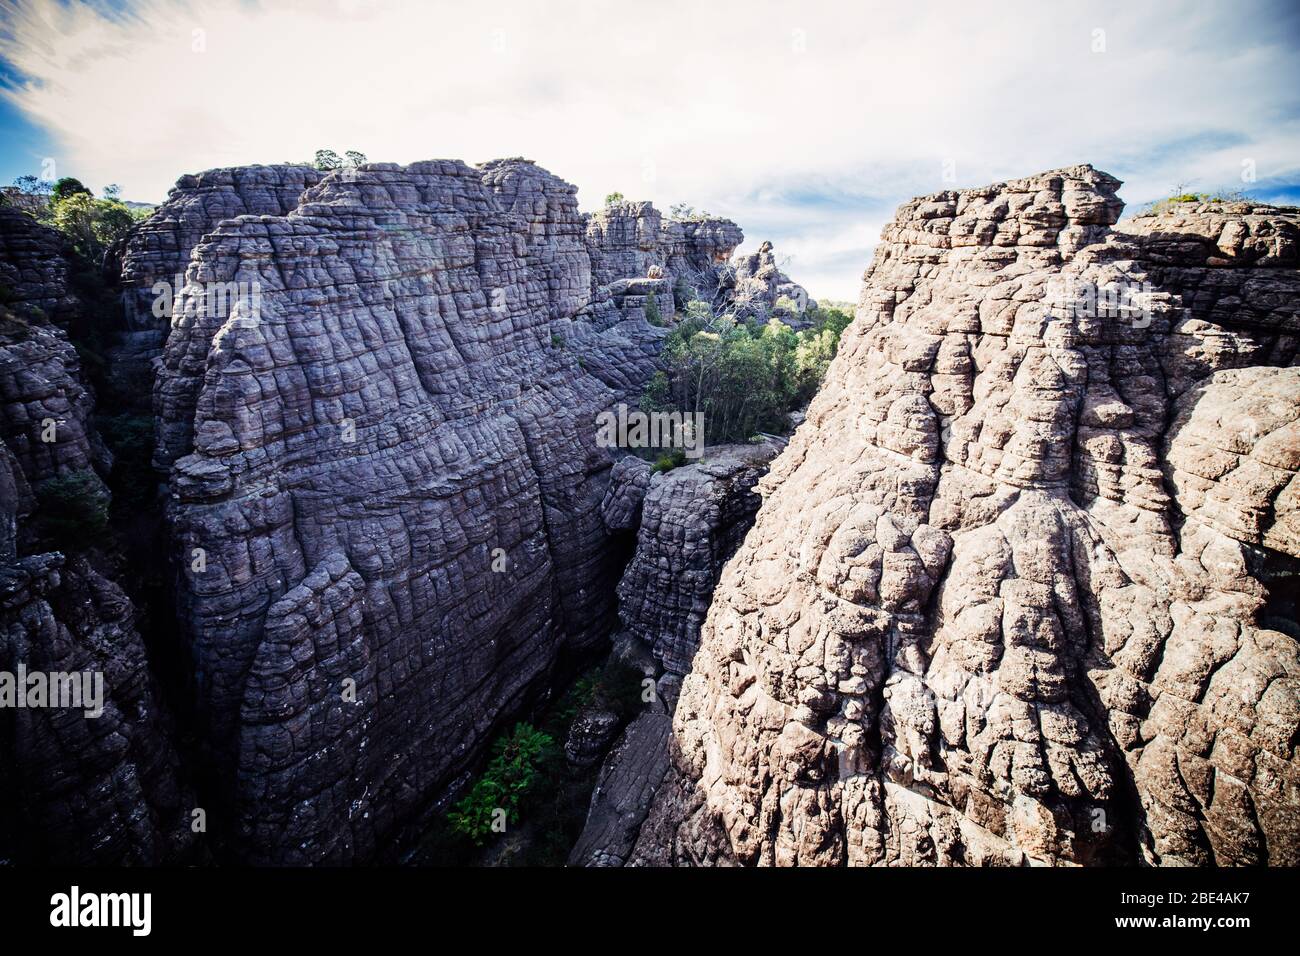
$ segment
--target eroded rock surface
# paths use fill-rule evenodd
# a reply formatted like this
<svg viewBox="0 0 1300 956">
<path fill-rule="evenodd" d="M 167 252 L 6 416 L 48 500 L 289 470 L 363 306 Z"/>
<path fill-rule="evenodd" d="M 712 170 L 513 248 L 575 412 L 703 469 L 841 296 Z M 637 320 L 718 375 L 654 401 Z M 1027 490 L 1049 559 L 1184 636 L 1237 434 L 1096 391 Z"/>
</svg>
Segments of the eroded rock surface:
<svg viewBox="0 0 1300 956">
<path fill-rule="evenodd" d="M 77 517 L 107 511 L 109 495 L 101 477 L 110 461 L 93 423 L 94 401 L 74 347 L 54 320 L 72 321 L 85 306 L 69 285 L 71 258 L 62 236 L 26 216 L 0 208 L 0 274 L 13 296 L 0 309 L 0 671 L 15 682 L 21 672 L 40 675 L 48 690 L 61 675 L 76 675 L 82 707 L 48 697 L 38 706 L 18 707 L 15 695 L 0 711 L 0 859 L 29 863 L 110 865 L 176 863 L 191 859 L 197 838 L 191 826 L 196 801 L 181 779 L 171 723 L 162 708 L 137 623 L 137 609 L 114 579 L 112 547 L 100 529 L 78 528 Z M 55 522 L 63 529 L 68 551 L 53 550 L 46 531 Z M 103 697 L 91 702 L 96 680 Z"/>
<path fill-rule="evenodd" d="M 728 265 L 729 258 L 745 237 L 735 222 L 721 218 L 667 219 L 649 202 L 618 201 L 586 217 L 586 236 L 591 255 L 593 283 L 598 287 L 607 287 L 624 311 L 643 310 L 652 293 L 661 315 L 666 319 L 674 313 L 674 298 L 680 286 L 689 297 L 715 301 L 723 276 L 729 283 L 735 278 Z"/>
<path fill-rule="evenodd" d="M 612 630 L 618 572 L 600 510 L 613 459 L 595 443 L 597 413 L 640 392 L 653 372 L 662 335 L 638 310 L 623 311 L 593 274 L 593 248 L 572 187 L 527 161 L 507 160 L 473 168 L 452 160 L 336 171 L 308 190 L 287 216 L 239 216 L 216 225 L 193 249 L 156 388 L 160 466 L 170 470 L 170 520 L 181 581 L 181 623 L 192 644 L 202 718 L 218 765 L 226 769 L 239 819 L 238 852 L 252 862 L 298 863 L 364 860 L 394 846 L 446 783 L 466 770 L 500 722 L 543 689 L 560 651 L 591 648 Z M 214 313 L 202 292 L 210 283 L 256 283 L 261 296 Z"/>
<path fill-rule="evenodd" d="M 782 444 L 768 439 L 760 444 L 711 447 L 701 461 L 654 475 L 648 463 L 632 458 L 607 491 L 604 511 L 613 527 L 621 527 L 626 502 L 642 490 L 636 549 L 617 588 L 621 629 L 650 648 L 661 669 L 681 675 L 689 671 L 715 584 L 723 566 L 737 548 L 752 523 L 761 499 L 753 489 Z"/>
<path fill-rule="evenodd" d="M 760 499 L 753 489 L 784 442 L 770 439 L 760 444 L 710 447 L 701 461 L 656 474 L 648 463 L 629 455 L 616 466 L 601 510 L 611 531 L 637 530 L 636 549 L 618 586 L 620 630 L 616 653 L 646 657 L 641 670 L 657 678 L 655 695 L 628 727 L 605 759 L 592 798 L 584 831 L 570 855 L 571 865 L 618 866 L 626 864 L 655 796 L 669 770 L 672 715 L 683 675 L 689 671 L 713 590 L 723 566 L 751 527 Z"/>
<path fill-rule="evenodd" d="M 722 575 L 674 716 L 675 762 L 640 833 L 631 862 L 781 864 L 1293 864 L 1300 860 L 1297 808 L 1300 664 L 1295 633 L 1270 629 L 1280 605 L 1294 607 L 1300 386 L 1295 360 L 1300 318 L 1296 211 L 1239 203 L 1186 204 L 1117 225 L 1117 180 L 1083 165 L 982 189 L 926 196 L 901 206 L 867 271 L 856 317 L 803 426 L 760 484 L 765 499 L 753 529 Z"/>
<path fill-rule="evenodd" d="M 324 174 L 309 166 L 283 165 L 269 166 L 257 165 L 214 169 L 180 178 L 154 213 L 130 233 L 119 252 L 111 249 L 107 259 L 118 264 L 123 312 L 123 329 L 111 356 L 111 372 L 121 395 L 148 394 L 152 386 L 154 368 L 168 334 L 170 320 L 194 247 L 222 221 L 243 215 L 284 216 L 295 208 L 303 192 L 320 181 Z M 213 294 L 235 298 L 239 291 L 210 287 Z"/>
<path fill-rule="evenodd" d="M 773 315 L 795 328 L 804 327 L 807 323 L 802 318 L 804 312 L 817 305 L 804 288 L 792 280 L 780 269 L 771 243 L 764 241 L 755 253 L 736 257 L 734 264 L 734 288 L 731 294 L 736 314 L 741 317 L 764 319 Z"/>
</svg>

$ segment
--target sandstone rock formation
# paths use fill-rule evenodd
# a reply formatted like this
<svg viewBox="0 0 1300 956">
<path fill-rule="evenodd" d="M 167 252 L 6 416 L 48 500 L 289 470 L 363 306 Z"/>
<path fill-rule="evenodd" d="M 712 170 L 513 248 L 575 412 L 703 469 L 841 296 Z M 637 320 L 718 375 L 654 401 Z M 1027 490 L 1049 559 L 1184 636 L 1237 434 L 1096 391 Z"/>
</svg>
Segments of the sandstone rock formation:
<svg viewBox="0 0 1300 956">
<path fill-rule="evenodd" d="M 64 326 L 79 307 L 76 296 L 70 287 L 71 255 L 70 245 L 62 234 L 41 224 L 18 208 L 0 204 L 0 302 L 24 314 L 31 314 L 31 310 L 39 310 L 37 317 Z"/>
<path fill-rule="evenodd" d="M 181 783 L 171 724 L 163 711 L 136 621 L 138 611 L 113 578 L 112 559 L 99 535 L 72 541 L 73 552 L 51 550 L 32 518 L 70 525 L 78 509 L 107 508 L 109 495 L 99 475 L 109 468 L 109 457 L 93 425 L 94 400 L 72 343 L 52 319 L 71 321 L 84 306 L 69 285 L 70 255 L 60 235 L 23 215 L 0 209 L 0 273 L 9 291 L 9 305 L 0 305 L 0 670 L 14 679 L 20 673 L 101 675 L 102 714 L 87 717 L 85 707 L 2 707 L 0 717 L 0 859 L 55 864 L 175 863 L 188 859 L 196 839 L 190 823 L 195 799 Z"/>
<path fill-rule="evenodd" d="M 816 302 L 810 298 L 804 288 L 791 280 L 779 267 L 771 243 L 764 241 L 755 253 L 736 257 L 734 264 L 735 275 L 731 306 L 740 318 L 764 318 L 775 316 L 795 327 L 802 327 L 805 323 L 800 318 L 807 309 L 816 307 Z"/>
<path fill-rule="evenodd" d="M 1300 659 L 1295 624 L 1300 377 L 1295 361 L 1300 320 L 1300 214 L 1247 203 L 1185 204 L 1118 224 L 1117 180 L 1084 165 L 981 189 L 928 196 L 902 205 L 874 254 L 855 319 L 805 422 L 760 486 L 765 499 L 754 528 L 723 573 L 674 717 L 675 759 L 629 857 L 637 863 L 848 864 L 1132 863 L 1218 865 L 1299 863 L 1297 733 L 1300 722 Z"/>
<path fill-rule="evenodd" d="M 309 166 L 282 165 L 221 168 L 181 177 L 155 213 L 133 230 L 121 248 L 112 250 L 106 258 L 115 261 L 120 254 L 119 277 L 123 309 L 122 339 L 111 356 L 112 372 L 121 395 L 148 394 L 153 382 L 153 367 L 166 339 L 173 309 L 194 247 L 221 221 L 243 215 L 283 216 L 295 208 L 303 191 L 319 182 L 323 174 Z"/>
<path fill-rule="evenodd" d="M 559 655 L 595 648 L 612 630 L 618 573 L 600 510 L 613 459 L 595 443 L 597 413 L 639 393 L 653 372 L 663 331 L 649 324 L 640 308 L 620 309 L 614 285 L 645 279 L 657 261 L 630 258 L 617 228 L 595 233 L 578 211 L 573 187 L 524 160 L 505 160 L 474 168 L 450 161 L 340 169 L 307 190 L 287 215 L 243 215 L 217 222 L 193 248 L 156 384 L 157 464 L 168 473 L 182 628 L 191 645 L 203 731 L 240 822 L 231 840 L 239 857 L 253 862 L 300 863 L 364 861 L 391 850 L 445 786 L 471 764 L 497 726 L 543 690 Z M 213 309 L 212 285 L 259 290 Z"/>
<path fill-rule="evenodd" d="M 689 671 L 717 577 L 751 526 L 760 501 L 753 489 L 781 445 L 770 439 L 760 444 L 711 447 L 701 461 L 652 476 L 650 464 L 635 458 L 624 459 L 607 492 L 603 510 L 607 525 L 614 529 L 627 526 L 628 503 L 638 497 L 637 546 L 617 589 L 621 630 L 647 646 L 662 669 L 681 675 Z"/>
<path fill-rule="evenodd" d="M 608 287 L 625 310 L 641 309 L 652 292 L 665 318 L 673 314 L 675 290 L 680 282 L 693 297 L 713 301 L 718 293 L 720 276 L 730 276 L 726 263 L 744 236 L 737 224 L 723 218 L 667 219 L 649 202 L 618 201 L 586 217 L 586 236 L 591 255 L 593 284 Z"/>
</svg>

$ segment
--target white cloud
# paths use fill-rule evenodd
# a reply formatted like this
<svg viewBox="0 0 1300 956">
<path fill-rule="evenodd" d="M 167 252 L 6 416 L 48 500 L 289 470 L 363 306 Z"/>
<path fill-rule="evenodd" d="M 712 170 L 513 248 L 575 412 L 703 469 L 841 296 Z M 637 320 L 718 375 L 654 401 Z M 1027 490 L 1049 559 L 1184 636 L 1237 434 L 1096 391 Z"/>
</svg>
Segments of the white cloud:
<svg viewBox="0 0 1300 956">
<path fill-rule="evenodd" d="M 1296 177 L 1300 147 L 1294 12 L 1239 4 L 999 4 L 996 14 L 982 4 L 745 2 L 573 3 L 556 2 L 272 3 L 143 0 L 121 15 L 84 5 L 4 5 L 0 53 L 26 81 L 8 98 L 60 144 L 59 168 L 96 185 L 118 181 L 129 198 L 159 199 L 179 174 L 220 165 L 305 158 L 324 145 L 397 162 L 452 156 L 472 161 L 524 154 L 578 185 L 587 208 L 613 189 L 666 206 L 681 200 L 738 219 L 753 244 L 770 238 L 814 295 L 851 299 L 881 225 L 900 200 L 944 188 L 943 161 L 954 161 L 958 185 L 972 185 L 1087 160 L 1129 180 L 1123 194 L 1132 203 L 1156 197 L 1178 181 L 1203 189 L 1238 185 L 1242 159 L 1254 158 L 1260 179 Z M 1104 30 L 1105 52 L 1093 52 L 1094 30 Z"/>
</svg>

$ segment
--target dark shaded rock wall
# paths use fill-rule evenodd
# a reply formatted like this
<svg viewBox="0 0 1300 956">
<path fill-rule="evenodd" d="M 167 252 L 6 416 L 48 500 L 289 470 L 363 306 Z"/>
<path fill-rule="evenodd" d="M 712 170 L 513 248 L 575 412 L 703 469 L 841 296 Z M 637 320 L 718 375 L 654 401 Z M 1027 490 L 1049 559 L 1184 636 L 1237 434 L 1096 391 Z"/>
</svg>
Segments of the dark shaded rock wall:
<svg viewBox="0 0 1300 956">
<path fill-rule="evenodd" d="M 0 208 L 0 274 L 13 296 L 0 309 L 0 672 L 83 673 L 102 680 L 103 713 L 88 718 L 85 707 L 0 707 L 0 857 L 27 863 L 157 864 L 191 859 L 198 839 L 191 827 L 196 800 L 181 781 L 172 725 L 162 708 L 137 624 L 137 610 L 117 582 L 111 536 L 89 527 L 78 537 L 74 527 L 64 551 L 51 550 L 34 519 L 70 521 L 68 510 L 87 500 L 107 509 L 109 494 L 101 479 L 110 461 L 93 423 L 94 399 L 68 335 L 52 321 L 77 319 L 86 306 L 69 287 L 71 256 L 61 236 L 26 216 Z M 72 479 L 81 481 L 77 500 L 45 495 L 47 488 Z"/>
</svg>

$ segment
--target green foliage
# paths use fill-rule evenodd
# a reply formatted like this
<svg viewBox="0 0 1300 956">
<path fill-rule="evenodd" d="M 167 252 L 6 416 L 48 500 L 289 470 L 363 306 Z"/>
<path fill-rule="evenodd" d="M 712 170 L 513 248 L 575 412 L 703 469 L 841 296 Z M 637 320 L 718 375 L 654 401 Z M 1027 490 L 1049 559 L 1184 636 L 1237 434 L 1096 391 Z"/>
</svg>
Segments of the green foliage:
<svg viewBox="0 0 1300 956">
<path fill-rule="evenodd" d="M 330 149 L 318 149 L 315 154 L 313 164 L 317 170 L 328 171 L 341 168 L 343 164 L 343 160 L 339 157 L 337 153 Z"/>
<path fill-rule="evenodd" d="M 14 181 L 14 185 L 22 194 L 34 196 L 50 196 L 55 186 L 47 180 L 42 180 L 34 175 L 18 176 Z"/>
<path fill-rule="evenodd" d="M 654 292 L 650 292 L 647 296 L 644 305 L 644 313 L 645 317 L 650 324 L 655 326 L 662 327 L 666 324 L 664 321 Z"/>
<path fill-rule="evenodd" d="M 344 155 L 344 159 L 347 166 L 352 168 L 356 168 L 366 163 L 367 159 L 366 155 L 356 150 L 347 150 Z"/>
<path fill-rule="evenodd" d="M 114 183 L 106 185 L 103 189 L 103 198 L 111 200 L 120 200 L 121 189 L 120 185 Z"/>
<path fill-rule="evenodd" d="M 688 221 L 700 221 L 712 218 L 711 214 L 705 210 L 698 211 L 692 206 L 683 202 L 672 205 L 669 210 L 670 217 L 677 220 Z"/>
<path fill-rule="evenodd" d="M 624 195 L 620 192 L 616 191 L 606 195 L 604 201 L 604 205 L 607 207 L 624 201 Z"/>
<path fill-rule="evenodd" d="M 838 309 L 811 309 L 805 314 L 813 326 L 798 333 L 775 318 L 763 325 L 740 323 L 729 317 L 714 317 L 707 304 L 696 300 L 687 303 L 684 316 L 666 340 L 663 352 L 666 368 L 652 379 L 641 399 L 642 411 L 703 412 L 707 443 L 745 442 L 757 433 L 785 431 L 787 412 L 807 402 L 813 396 L 838 348 L 839 338 L 852 317 Z M 656 464 L 657 471 L 676 467 L 666 457 Z"/>
<path fill-rule="evenodd" d="M 56 203 L 75 195 L 82 194 L 89 196 L 93 196 L 90 190 L 77 179 L 70 177 L 65 177 L 56 181 L 52 189 L 52 198 Z"/>
<path fill-rule="evenodd" d="M 522 722 L 517 724 L 509 735 L 498 739 L 492 749 L 492 760 L 484 774 L 447 816 L 452 830 L 481 846 L 493 832 L 493 823 L 497 810 L 503 810 L 509 823 L 518 823 L 520 802 L 534 785 L 545 765 L 556 757 L 555 740 L 548 734 Z"/>
<path fill-rule="evenodd" d="M 689 282 L 685 277 L 680 277 L 675 281 L 673 289 L 674 306 L 677 311 L 684 311 L 689 303 L 696 299 L 697 291 Z"/>
<path fill-rule="evenodd" d="M 550 337 L 550 344 L 553 349 L 561 349 L 565 347 L 566 343 L 565 337 L 559 333 L 552 333 Z"/>
<path fill-rule="evenodd" d="M 63 198 L 56 198 L 52 210 L 52 225 L 67 235 L 78 252 L 93 262 L 98 262 L 107 247 L 130 230 L 135 222 L 130 210 L 120 202 L 110 199 L 97 199 L 87 191 L 67 193 Z"/>
<path fill-rule="evenodd" d="M 155 441 L 153 419 L 147 415 L 122 414 L 115 416 L 103 416 L 96 419 L 99 433 L 113 454 L 113 467 L 111 481 L 114 491 L 114 505 L 132 509 L 149 505 L 156 480 L 151 464 Z"/>
<path fill-rule="evenodd" d="M 82 548 L 94 542 L 108 528 L 110 496 L 96 474 L 88 468 L 67 473 L 43 482 L 37 489 L 38 509 L 35 517 L 38 534 L 62 548 Z"/>
<path fill-rule="evenodd" d="M 1183 183 L 1174 187 L 1170 196 L 1153 202 L 1146 208 L 1149 213 L 1162 214 L 1176 211 L 1175 207 L 1180 204 L 1189 203 L 1204 203 L 1237 202 L 1249 199 L 1241 190 L 1220 190 L 1213 193 L 1189 191 Z"/>
<path fill-rule="evenodd" d="M 686 458 L 683 449 L 674 449 L 670 453 L 660 456 L 652 466 L 652 472 L 658 473 L 670 471 L 685 464 Z"/>
</svg>

